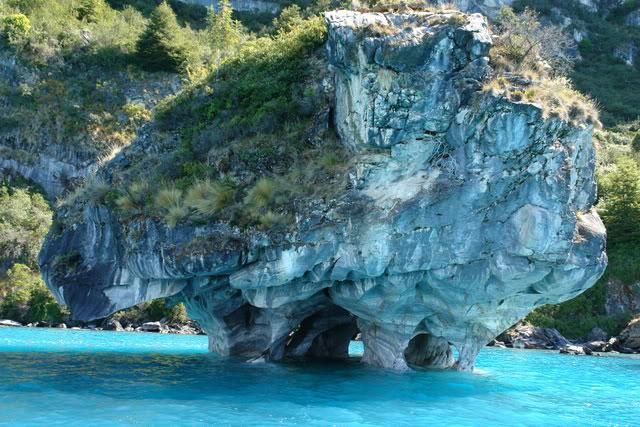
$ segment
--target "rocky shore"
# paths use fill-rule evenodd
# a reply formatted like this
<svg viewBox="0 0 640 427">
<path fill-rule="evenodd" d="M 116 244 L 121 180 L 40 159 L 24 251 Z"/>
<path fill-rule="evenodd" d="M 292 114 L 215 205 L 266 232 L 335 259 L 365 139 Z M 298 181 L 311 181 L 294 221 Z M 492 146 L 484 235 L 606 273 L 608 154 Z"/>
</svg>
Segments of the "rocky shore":
<svg viewBox="0 0 640 427">
<path fill-rule="evenodd" d="M 562 336 L 556 329 L 539 327 L 520 323 L 499 335 L 496 339 L 489 343 L 490 346 L 511 348 L 557 350 L 562 354 L 591 355 L 599 353 L 609 353 L 640 354 L 640 316 L 630 321 L 626 328 L 617 337 L 610 337 L 602 329 L 595 327 L 583 339 L 569 340 Z"/>
<path fill-rule="evenodd" d="M 92 323 L 73 321 L 57 323 L 47 322 L 37 322 L 25 324 L 11 320 L 3 319 L 0 322 L 0 327 L 23 327 L 54 328 L 80 330 L 112 331 L 121 332 L 144 332 L 170 334 L 191 335 L 204 335 L 204 332 L 196 322 L 190 320 L 183 323 L 168 322 L 164 320 L 158 321 L 139 323 L 122 322 L 115 319 L 107 319 L 102 322 L 96 322 Z"/>
<path fill-rule="evenodd" d="M 583 339 L 573 340 L 568 340 L 555 329 L 539 327 L 523 323 L 519 323 L 501 334 L 487 345 L 493 347 L 544 350 L 556 350 L 563 354 L 584 355 L 596 355 L 600 353 L 640 354 L 640 316 L 631 320 L 625 329 L 617 337 L 610 337 L 601 328 L 595 327 Z M 137 324 L 115 319 L 105 319 L 102 323 L 68 322 L 59 323 L 41 322 L 24 324 L 3 318 L 0 322 L 0 327 L 41 327 L 66 329 L 126 332 L 140 332 L 189 335 L 204 335 L 204 332 L 197 323 L 191 320 L 182 323 L 168 322 L 164 320 Z M 361 341 L 361 334 L 357 334 L 355 340 Z"/>
</svg>

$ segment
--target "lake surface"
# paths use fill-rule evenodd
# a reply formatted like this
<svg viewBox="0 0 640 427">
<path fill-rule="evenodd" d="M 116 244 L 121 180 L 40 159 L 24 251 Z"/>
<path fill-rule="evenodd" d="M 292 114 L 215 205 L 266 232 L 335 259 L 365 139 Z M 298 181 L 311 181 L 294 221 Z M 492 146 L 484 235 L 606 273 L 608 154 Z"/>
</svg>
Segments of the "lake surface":
<svg viewBox="0 0 640 427">
<path fill-rule="evenodd" d="M 417 426 L 428 425 L 467 426 L 640 425 L 640 357 L 586 357 L 563 355 L 552 352 L 486 348 L 480 353 L 475 374 L 437 371 L 398 373 L 367 368 L 355 362 L 344 364 L 249 364 L 221 359 L 207 352 L 207 337 L 132 333 L 20 328 L 0 328 L 0 425 L 55 425 L 76 426 L 164 425 L 305 426 Z M 362 343 L 352 343 L 352 353 L 362 352 Z"/>
</svg>

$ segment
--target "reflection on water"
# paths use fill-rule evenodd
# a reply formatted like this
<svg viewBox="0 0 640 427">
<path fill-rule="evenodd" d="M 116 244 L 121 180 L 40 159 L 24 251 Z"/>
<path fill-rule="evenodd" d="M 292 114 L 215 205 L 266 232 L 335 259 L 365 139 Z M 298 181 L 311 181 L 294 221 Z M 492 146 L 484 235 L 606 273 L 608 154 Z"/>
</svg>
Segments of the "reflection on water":
<svg viewBox="0 0 640 427">
<path fill-rule="evenodd" d="M 502 425 L 637 425 L 640 415 L 640 382 L 636 378 L 640 365 L 639 358 L 589 357 L 567 356 L 549 352 L 485 349 L 477 362 L 481 374 L 434 371 L 399 373 L 366 368 L 354 361 L 346 363 L 249 364 L 221 359 L 206 353 L 206 338 L 147 334 L 92 333 L 72 331 L 35 331 L 57 352 L 46 352 L 29 337 L 34 329 L 0 330 L 0 403 L 0 423 L 16 424 L 77 425 L 272 425 Z M 16 341 L 32 340 L 33 349 L 23 344 L 16 353 Z M 95 353 L 82 351 L 81 346 L 99 350 Z M 109 342 L 117 352 L 107 353 Z M 355 342 L 352 350 L 357 351 L 360 344 Z M 73 351 L 60 351 L 71 346 Z"/>
</svg>

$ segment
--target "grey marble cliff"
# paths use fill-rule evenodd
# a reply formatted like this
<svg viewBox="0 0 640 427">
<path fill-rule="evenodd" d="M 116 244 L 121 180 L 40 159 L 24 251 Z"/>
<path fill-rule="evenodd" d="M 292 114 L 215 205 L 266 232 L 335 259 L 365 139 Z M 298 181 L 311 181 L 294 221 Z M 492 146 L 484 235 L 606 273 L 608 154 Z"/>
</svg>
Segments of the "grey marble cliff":
<svg viewBox="0 0 640 427">
<path fill-rule="evenodd" d="M 353 163 L 347 188 L 336 188 L 332 203 L 310 203 L 293 228 L 277 245 L 261 233 L 248 233 L 223 223 L 203 225 L 180 224 L 172 229 L 152 218 L 123 222 L 107 206 L 87 204 L 75 212 L 58 212 L 58 221 L 67 221 L 62 229 L 50 232 L 40 257 L 46 284 L 81 319 L 94 319 L 151 298 L 168 297 L 185 302 L 189 313 L 207 331 L 211 350 L 226 356 L 275 360 L 305 356 L 325 358 L 345 358 L 349 341 L 359 329 L 365 346 L 364 363 L 401 370 L 415 365 L 470 370 L 481 347 L 539 305 L 569 300 L 593 285 L 606 267 L 604 227 L 593 207 L 596 194 L 591 127 L 544 117 L 540 106 L 512 102 L 481 90 L 491 73 L 487 56 L 492 40 L 483 16 L 448 13 L 381 14 L 340 11 L 327 13 L 328 37 L 326 49 L 332 80 L 325 85 L 334 96 L 333 121 L 341 140 L 350 150 Z M 110 174 L 145 150 L 158 150 L 147 136 L 117 156 L 106 169 Z M 452 346 L 458 348 L 459 358 L 454 360 Z"/>
<path fill-rule="evenodd" d="M 282 8 L 281 3 L 277 1 L 259 0 L 231 0 L 230 3 L 232 9 L 236 11 L 258 13 L 264 13 L 277 14 Z M 219 7 L 219 2 L 216 0 L 182 0 L 183 2 L 193 4 L 200 5 L 206 7 L 212 7 L 217 11 Z"/>
</svg>

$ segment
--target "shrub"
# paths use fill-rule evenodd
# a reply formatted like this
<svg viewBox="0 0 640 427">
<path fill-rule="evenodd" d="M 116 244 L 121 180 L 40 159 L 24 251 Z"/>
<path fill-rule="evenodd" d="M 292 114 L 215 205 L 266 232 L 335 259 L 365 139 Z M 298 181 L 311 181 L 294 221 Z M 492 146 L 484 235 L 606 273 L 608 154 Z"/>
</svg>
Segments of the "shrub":
<svg viewBox="0 0 640 427">
<path fill-rule="evenodd" d="M 44 321 L 51 322 L 61 322 L 63 315 L 63 310 L 53 297 L 51 293 L 40 280 L 32 290 L 31 289 L 29 304 L 29 308 L 24 319 L 28 322 Z"/>
<path fill-rule="evenodd" d="M 498 21 L 499 34 L 492 49 L 492 56 L 502 58 L 502 65 L 509 65 L 514 67 L 517 72 L 526 69 L 542 70 L 541 61 L 550 65 L 553 73 L 562 75 L 567 73 L 572 69 L 573 59 L 568 52 L 574 45 L 572 39 L 564 33 L 560 27 L 553 25 L 542 26 L 539 21 L 537 13 L 531 9 L 527 8 L 520 14 L 515 14 L 512 8 L 504 6 L 501 11 Z"/>
<path fill-rule="evenodd" d="M 126 114 L 131 122 L 138 126 L 145 122 L 150 121 L 152 117 L 151 112 L 142 104 L 129 102 L 122 107 L 122 111 Z"/>
<path fill-rule="evenodd" d="M 124 325 L 133 324 L 138 324 L 146 322 L 166 320 L 170 323 L 183 323 L 189 320 L 184 304 L 180 303 L 169 307 L 165 299 L 157 299 L 152 301 L 142 303 L 130 308 L 114 313 L 111 317 L 121 322 Z"/>
<path fill-rule="evenodd" d="M 188 208 L 182 205 L 175 205 L 167 209 L 165 214 L 164 219 L 166 223 L 170 228 L 174 228 L 180 222 L 184 220 L 189 216 L 189 212 Z"/>
<path fill-rule="evenodd" d="M 206 180 L 196 182 L 188 191 L 185 200 L 185 204 L 196 212 L 200 217 L 210 217 L 229 206 L 234 202 L 234 189 L 228 182 L 213 182 Z"/>
<path fill-rule="evenodd" d="M 131 216 L 138 214 L 142 214 L 150 196 L 150 190 L 149 186 L 146 182 L 138 181 L 130 185 L 115 201 L 116 206 L 120 211 L 126 215 Z"/>
<path fill-rule="evenodd" d="M 181 205 L 183 196 L 182 191 L 176 188 L 167 188 L 159 191 L 154 200 L 155 207 L 162 211 L 167 211 L 173 207 Z"/>
<path fill-rule="evenodd" d="M 179 303 L 170 308 L 169 311 L 165 317 L 171 323 L 184 323 L 189 320 L 189 318 L 187 313 L 186 308 L 183 303 Z"/>
<path fill-rule="evenodd" d="M 109 183 L 98 177 L 93 176 L 88 179 L 87 183 L 84 188 L 83 194 L 85 194 L 88 202 L 94 205 L 98 205 L 104 203 L 111 191 L 111 187 Z"/>
<path fill-rule="evenodd" d="M 170 228 L 174 228 L 179 222 L 187 218 L 190 213 L 188 207 L 184 205 L 182 190 L 173 187 L 160 190 L 154 200 L 155 207 L 162 215 L 166 223 Z"/>
<path fill-rule="evenodd" d="M 576 125 L 586 124 L 600 127 L 599 114 L 595 103 L 589 98 L 573 89 L 571 81 L 565 77 L 547 78 L 534 79 L 531 86 L 520 87 L 512 85 L 506 77 L 499 77 L 486 83 L 483 90 L 487 92 L 491 92 L 495 95 L 500 95 L 517 102 L 524 101 L 534 103 L 542 108 L 544 117 L 557 117 L 569 123 Z"/>
<path fill-rule="evenodd" d="M 23 320 L 29 307 L 30 291 L 35 285 L 37 279 L 27 265 L 19 264 L 15 264 L 8 271 L 4 279 L 0 279 L 0 317 L 19 321 Z"/>
<path fill-rule="evenodd" d="M 27 37 L 32 28 L 31 22 L 27 16 L 21 13 L 17 13 L 4 17 L 1 22 L 1 28 L 3 36 L 11 43 L 17 43 Z"/>
<path fill-rule="evenodd" d="M 267 212 L 258 216 L 258 220 L 261 226 L 268 229 L 285 222 L 285 218 L 281 215 L 275 213 L 271 211 L 267 211 Z"/>
<path fill-rule="evenodd" d="M 276 183 L 272 179 L 266 178 L 261 178 L 248 193 L 245 199 L 245 203 L 256 208 L 266 208 L 270 206 L 274 200 L 276 189 Z"/>
<path fill-rule="evenodd" d="M 140 37 L 136 46 L 138 63 L 145 69 L 151 71 L 178 71 L 183 70 L 189 59 L 186 49 L 186 44 L 182 36 L 182 29 L 177 22 L 176 15 L 168 4 L 164 0 L 154 11 L 151 15 L 150 21 L 146 29 Z"/>
<path fill-rule="evenodd" d="M 586 38 L 584 38 L 578 43 L 578 47 L 579 49 L 581 54 L 586 54 L 591 52 L 593 48 L 593 44 L 590 39 Z"/>
</svg>

